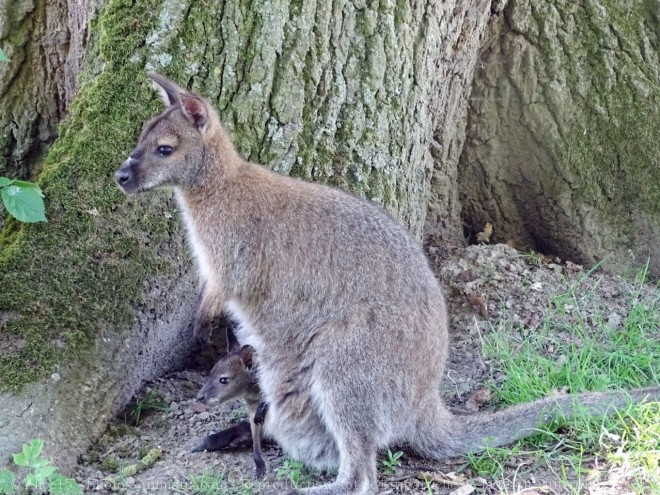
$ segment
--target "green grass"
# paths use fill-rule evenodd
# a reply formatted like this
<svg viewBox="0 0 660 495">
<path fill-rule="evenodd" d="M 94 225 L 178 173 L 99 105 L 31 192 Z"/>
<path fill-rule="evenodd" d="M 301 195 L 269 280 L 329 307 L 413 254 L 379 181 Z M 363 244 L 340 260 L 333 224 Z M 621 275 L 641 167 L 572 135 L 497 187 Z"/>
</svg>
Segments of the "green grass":
<svg viewBox="0 0 660 495">
<path fill-rule="evenodd" d="M 626 314 L 622 314 L 618 325 L 609 325 L 607 311 L 597 312 L 593 299 L 601 280 L 587 279 L 591 272 L 583 276 L 566 292 L 552 297 L 544 319 L 537 329 L 526 330 L 505 322 L 483 338 L 484 355 L 493 361 L 493 378 L 489 384 L 502 406 L 531 401 L 545 396 L 552 391 L 574 392 L 635 388 L 660 384 L 660 290 L 650 292 L 641 290 L 647 273 L 644 269 L 639 275 L 629 297 Z M 583 414 L 569 420 L 559 419 L 547 427 L 547 431 L 526 439 L 509 448 L 488 449 L 485 453 L 467 456 L 470 468 L 480 476 L 498 477 L 512 458 L 523 458 L 529 463 L 524 470 L 532 470 L 541 463 L 549 467 L 566 490 L 571 493 L 579 493 L 582 488 L 580 478 L 587 473 L 585 458 L 593 460 L 594 456 L 607 466 L 611 476 L 619 476 L 634 493 L 660 493 L 660 403 L 632 405 L 610 417 L 593 417 Z"/>
<path fill-rule="evenodd" d="M 256 489 L 253 482 L 229 481 L 225 473 L 219 474 L 213 474 L 205 471 L 202 475 L 191 477 L 190 482 L 193 491 L 182 489 L 178 491 L 181 493 L 199 495 L 252 495 L 256 493 Z"/>
<path fill-rule="evenodd" d="M 138 399 L 130 414 L 131 423 L 134 427 L 138 425 L 144 413 L 150 411 L 160 411 L 165 412 L 169 410 L 169 408 L 162 394 L 156 391 L 150 391 L 145 397 Z"/>
<path fill-rule="evenodd" d="M 242 402 L 232 411 L 231 416 L 231 421 L 238 421 L 246 418 L 247 416 L 247 409 L 246 405 Z"/>
<path fill-rule="evenodd" d="M 276 474 L 277 479 L 282 480 L 286 480 L 292 485 L 290 486 L 296 489 L 305 488 L 311 486 L 312 482 L 318 481 L 321 473 L 309 467 L 304 465 L 302 461 L 287 457 L 277 469 Z M 334 470 L 329 470 L 325 473 L 335 477 L 338 471 Z"/>
<path fill-rule="evenodd" d="M 302 461 L 287 458 L 277 470 L 276 475 L 278 479 L 285 479 L 289 480 L 294 488 L 300 488 L 302 483 L 309 481 L 310 477 L 303 473 L 304 466 Z"/>
<path fill-rule="evenodd" d="M 401 466 L 401 458 L 405 454 L 401 451 L 393 452 L 388 449 L 387 453 L 387 457 L 381 461 L 381 471 L 385 474 L 395 474 L 396 468 Z"/>
</svg>

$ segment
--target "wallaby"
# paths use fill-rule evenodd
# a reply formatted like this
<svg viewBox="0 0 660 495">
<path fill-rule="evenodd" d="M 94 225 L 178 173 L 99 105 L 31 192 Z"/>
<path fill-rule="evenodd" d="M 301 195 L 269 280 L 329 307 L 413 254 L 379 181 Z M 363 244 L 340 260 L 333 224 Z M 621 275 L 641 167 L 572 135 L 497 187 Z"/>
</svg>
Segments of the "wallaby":
<svg viewBox="0 0 660 495">
<path fill-rule="evenodd" d="M 197 400 L 208 405 L 219 404 L 236 399 L 243 399 L 247 406 L 253 450 L 253 457 L 256 467 L 256 478 L 260 479 L 264 475 L 266 466 L 262 456 L 262 427 L 267 409 L 266 405 L 262 403 L 260 390 L 253 373 L 254 348 L 248 345 L 241 346 L 233 333 L 232 329 L 228 327 L 227 334 L 228 354 L 215 364 L 206 383 L 197 395 Z M 202 444 L 197 447 L 192 451 L 212 450 L 206 439 Z"/>
<path fill-rule="evenodd" d="M 264 429 L 289 454 L 316 468 L 339 468 L 335 482 L 294 492 L 309 495 L 370 495 L 377 492 L 376 451 L 392 444 L 407 444 L 426 457 L 445 458 L 504 444 L 533 433 L 537 427 L 558 414 L 570 416 L 579 402 L 594 414 L 628 403 L 627 392 L 599 393 L 547 399 L 493 413 L 466 417 L 452 416 L 439 395 L 448 351 L 447 313 L 442 290 L 419 243 L 380 206 L 330 187 L 283 176 L 240 158 L 210 104 L 202 98 L 182 89 L 160 75 L 150 74 L 167 108 L 146 125 L 133 152 L 115 174 L 120 188 L 130 194 L 161 188 L 172 188 L 179 204 L 204 288 L 196 321 L 206 321 L 227 309 L 241 325 L 236 329 L 238 340 L 256 348 L 258 381 L 265 401 L 270 405 Z M 660 387 L 628 392 L 633 401 L 660 398 Z"/>
</svg>

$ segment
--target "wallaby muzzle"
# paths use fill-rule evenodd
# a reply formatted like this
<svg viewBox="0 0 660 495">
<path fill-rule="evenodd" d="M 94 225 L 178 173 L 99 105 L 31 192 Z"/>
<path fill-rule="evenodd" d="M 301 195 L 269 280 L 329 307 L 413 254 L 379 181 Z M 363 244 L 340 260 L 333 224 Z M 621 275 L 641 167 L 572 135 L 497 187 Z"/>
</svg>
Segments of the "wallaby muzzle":
<svg viewBox="0 0 660 495">
<path fill-rule="evenodd" d="M 137 192 L 139 189 L 139 185 L 134 168 L 135 164 L 140 163 L 132 157 L 129 157 L 120 167 L 115 174 L 115 179 L 119 186 L 125 193 L 130 194 Z"/>
</svg>

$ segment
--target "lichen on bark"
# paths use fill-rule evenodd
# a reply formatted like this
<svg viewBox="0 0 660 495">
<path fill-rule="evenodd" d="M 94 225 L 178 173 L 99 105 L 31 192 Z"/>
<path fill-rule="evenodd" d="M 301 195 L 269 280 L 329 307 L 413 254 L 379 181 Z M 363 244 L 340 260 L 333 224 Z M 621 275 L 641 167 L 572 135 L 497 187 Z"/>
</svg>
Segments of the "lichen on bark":
<svg viewBox="0 0 660 495">
<path fill-rule="evenodd" d="M 659 142 L 653 135 L 660 126 L 660 32 L 659 13 L 656 2 L 621 2 L 597 0 L 576 3 L 565 0 L 547 2 L 510 1 L 500 21 L 492 25 L 492 40 L 483 50 L 482 65 L 475 78 L 468 138 L 461 160 L 461 186 L 465 220 L 477 232 L 488 220 L 495 225 L 494 240 L 516 240 L 520 245 L 589 263 L 610 255 L 611 268 L 643 262 L 650 257 L 652 272 L 660 275 L 660 189 Z"/>
</svg>

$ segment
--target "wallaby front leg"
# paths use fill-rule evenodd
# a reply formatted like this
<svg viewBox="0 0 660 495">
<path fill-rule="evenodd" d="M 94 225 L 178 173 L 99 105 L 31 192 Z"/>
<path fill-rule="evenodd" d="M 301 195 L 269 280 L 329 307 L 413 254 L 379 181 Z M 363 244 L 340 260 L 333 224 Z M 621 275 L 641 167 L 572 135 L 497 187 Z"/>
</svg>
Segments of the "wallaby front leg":
<svg viewBox="0 0 660 495">
<path fill-rule="evenodd" d="M 265 474 L 266 468 L 265 460 L 263 460 L 261 448 L 262 444 L 262 425 L 255 423 L 254 419 L 250 422 L 253 445 L 253 457 L 256 467 L 255 478 L 260 479 Z"/>
<path fill-rule="evenodd" d="M 269 408 L 269 404 L 266 402 L 261 401 L 263 402 L 260 402 L 257 408 L 254 418 L 254 423 L 258 424 L 259 425 L 263 425 L 264 421 L 265 421 L 265 417 Z"/>
</svg>

